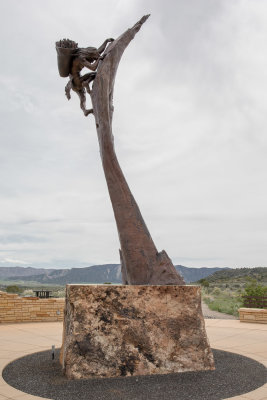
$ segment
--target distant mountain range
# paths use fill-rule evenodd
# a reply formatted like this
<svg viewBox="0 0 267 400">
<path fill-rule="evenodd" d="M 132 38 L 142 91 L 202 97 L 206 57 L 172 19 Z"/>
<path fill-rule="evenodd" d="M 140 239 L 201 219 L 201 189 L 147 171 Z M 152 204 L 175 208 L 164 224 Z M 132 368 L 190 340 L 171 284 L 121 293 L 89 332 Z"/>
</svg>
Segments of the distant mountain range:
<svg viewBox="0 0 267 400">
<path fill-rule="evenodd" d="M 52 272 L 54 269 L 37 268 L 31 267 L 23 267 L 16 266 L 12 267 L 0 267 L 0 279 L 5 279 L 19 276 L 23 277 L 41 275 L 39 274 L 44 274 Z"/>
<path fill-rule="evenodd" d="M 246 283 L 249 279 L 253 279 L 262 284 L 267 285 L 267 267 L 257 267 L 255 268 L 247 268 L 227 269 L 218 271 L 211 275 L 206 277 L 207 281 L 210 283 L 222 284 L 223 283 Z"/>
<path fill-rule="evenodd" d="M 65 285 L 69 283 L 99 283 L 99 284 L 107 282 L 114 283 L 121 283 L 121 273 L 120 264 L 105 264 L 103 265 L 96 265 L 82 268 L 60 269 L 50 269 L 26 267 L 0 267 L 0 279 L 2 280 L 30 282 L 36 282 L 46 284 Z M 176 265 L 175 268 L 183 277 L 186 283 L 194 282 L 198 280 L 206 277 L 216 272 L 223 270 L 223 268 L 192 268 L 179 265 Z"/>
</svg>

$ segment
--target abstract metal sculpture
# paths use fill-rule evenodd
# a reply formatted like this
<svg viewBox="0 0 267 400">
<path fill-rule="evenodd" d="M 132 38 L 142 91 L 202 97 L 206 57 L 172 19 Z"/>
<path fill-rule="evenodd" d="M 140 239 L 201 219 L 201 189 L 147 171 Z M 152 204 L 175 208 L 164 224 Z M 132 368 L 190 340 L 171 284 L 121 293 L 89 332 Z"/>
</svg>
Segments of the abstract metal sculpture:
<svg viewBox="0 0 267 400">
<path fill-rule="evenodd" d="M 133 26 L 115 40 L 107 39 L 98 49 L 90 47 L 79 49 L 77 43 L 66 39 L 55 43 L 58 55 L 58 63 L 60 76 L 69 76 L 70 80 L 66 87 L 66 95 L 69 100 L 71 88 L 77 93 L 80 99 L 81 108 L 86 116 L 92 112 L 95 117 L 96 125 L 103 167 L 116 221 L 121 247 L 120 253 L 123 283 L 137 285 L 184 285 L 184 280 L 176 271 L 170 259 L 165 251 L 158 252 L 144 221 L 137 204 L 130 190 L 119 164 L 115 153 L 112 130 L 112 117 L 114 109 L 112 99 L 116 72 L 123 52 L 150 15 L 145 15 Z M 85 102 L 86 91 L 91 95 L 93 109 L 86 110 Z M 83 67 L 88 68 L 94 72 L 81 76 L 80 73 Z M 88 86 L 94 81 L 92 89 Z"/>
</svg>

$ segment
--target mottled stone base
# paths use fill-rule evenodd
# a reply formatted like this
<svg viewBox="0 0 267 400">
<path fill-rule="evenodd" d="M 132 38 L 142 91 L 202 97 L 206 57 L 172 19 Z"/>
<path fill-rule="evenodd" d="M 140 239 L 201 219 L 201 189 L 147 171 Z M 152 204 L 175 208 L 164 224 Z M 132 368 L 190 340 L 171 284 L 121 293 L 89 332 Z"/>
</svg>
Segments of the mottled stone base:
<svg viewBox="0 0 267 400">
<path fill-rule="evenodd" d="M 189 371 L 208 370 L 214 370 L 213 356 L 207 339 L 201 307 L 201 292 L 199 287 L 193 286 L 139 286 L 83 285 L 67 285 L 63 337 L 63 343 L 61 351 L 61 361 L 67 377 L 74 379 L 96 377 L 108 377 L 138 375 L 161 374 Z"/>
</svg>

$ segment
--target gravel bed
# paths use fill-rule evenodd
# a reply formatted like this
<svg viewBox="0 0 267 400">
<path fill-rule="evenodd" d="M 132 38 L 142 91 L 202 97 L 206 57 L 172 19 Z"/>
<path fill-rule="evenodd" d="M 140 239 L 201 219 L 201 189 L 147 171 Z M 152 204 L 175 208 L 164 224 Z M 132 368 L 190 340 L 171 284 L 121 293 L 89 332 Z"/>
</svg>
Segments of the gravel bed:
<svg viewBox="0 0 267 400">
<path fill-rule="evenodd" d="M 56 349 L 56 357 L 52 362 L 50 350 L 25 356 L 7 365 L 3 372 L 3 377 L 8 384 L 26 393 L 55 400 L 165 400 L 219 400 L 238 395 L 254 390 L 267 382 L 267 369 L 261 364 L 249 358 L 232 353 L 217 350 L 213 350 L 216 366 L 216 371 L 188 372 L 176 374 L 131 377 L 78 380 L 67 380 L 62 373 L 61 367 L 58 360 L 60 351 Z"/>
</svg>

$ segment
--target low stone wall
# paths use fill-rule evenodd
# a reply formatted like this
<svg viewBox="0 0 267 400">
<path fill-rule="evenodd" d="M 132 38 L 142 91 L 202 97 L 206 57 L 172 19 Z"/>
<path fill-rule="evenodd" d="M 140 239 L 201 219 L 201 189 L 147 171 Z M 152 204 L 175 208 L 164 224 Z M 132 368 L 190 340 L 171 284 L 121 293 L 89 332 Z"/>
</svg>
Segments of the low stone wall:
<svg viewBox="0 0 267 400">
<path fill-rule="evenodd" d="M 239 311 L 239 318 L 241 322 L 261 323 L 263 323 L 267 324 L 267 309 L 249 308 L 241 308 L 237 311 Z"/>
<path fill-rule="evenodd" d="M 61 298 L 57 299 L 58 298 L 40 299 L 37 297 L 20 297 L 15 294 L 10 294 L 0 291 L 0 323 L 27 322 L 38 322 L 59 321 L 63 320 L 64 311 L 65 299 Z"/>
</svg>

